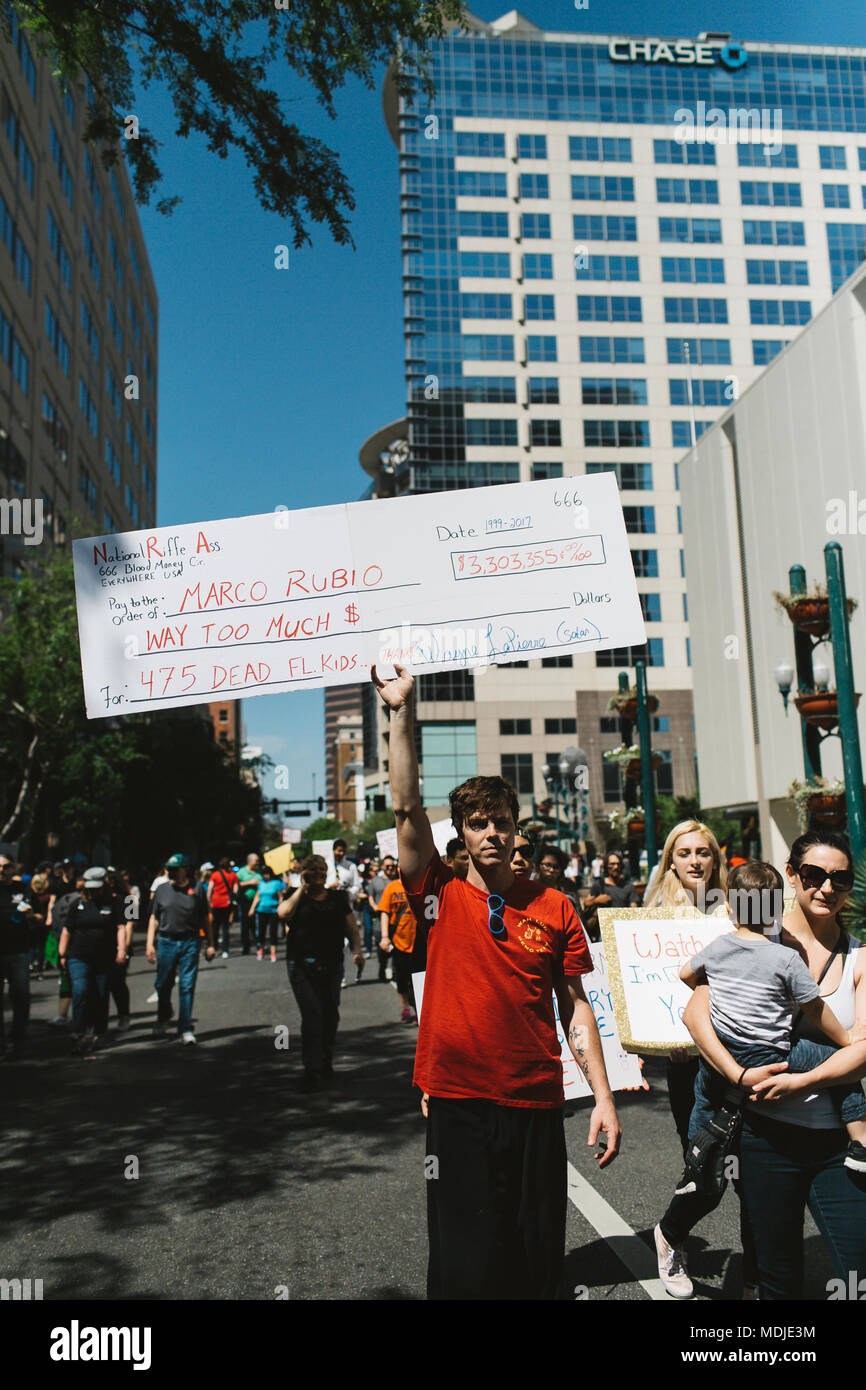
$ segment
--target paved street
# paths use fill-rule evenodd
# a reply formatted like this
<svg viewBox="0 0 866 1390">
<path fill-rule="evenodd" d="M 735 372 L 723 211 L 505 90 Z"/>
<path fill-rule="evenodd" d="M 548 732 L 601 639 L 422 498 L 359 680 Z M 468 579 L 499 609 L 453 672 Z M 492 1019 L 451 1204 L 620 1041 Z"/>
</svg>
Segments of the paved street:
<svg viewBox="0 0 866 1390">
<path fill-rule="evenodd" d="M 151 1038 L 156 1007 L 144 1004 L 155 977 L 139 945 L 131 969 L 133 1028 L 91 1061 L 69 1059 L 67 1038 L 46 1022 L 56 1011 L 56 977 L 33 985 L 31 1060 L 3 1066 L 5 1133 L 0 1166 L 0 1210 L 5 1235 L 0 1276 L 42 1278 L 45 1299 L 275 1299 L 283 1286 L 291 1299 L 423 1299 L 425 1285 L 424 1128 L 410 1080 L 415 1031 L 400 1024 L 397 993 L 373 980 L 345 989 L 337 1053 L 338 1084 L 329 1092 L 309 1098 L 300 1093 L 299 1020 L 282 958 L 278 965 L 237 956 L 201 968 L 196 999 L 197 1048 Z M 587 1112 L 583 1105 L 565 1121 L 573 1185 L 568 1217 L 566 1275 L 568 1289 L 587 1287 L 589 1299 L 669 1299 L 658 1283 L 654 1257 L 642 1242 L 663 1210 L 681 1166 L 660 1064 L 649 1063 L 650 1094 L 619 1098 L 626 1139 L 622 1156 L 600 1175 L 586 1146 Z M 689 1243 L 698 1299 L 738 1299 L 741 1285 L 736 1202 L 731 1192 Z M 808 1298 L 823 1300 L 830 1266 L 811 1220 L 807 1232 Z M 275 1028 L 289 1027 L 289 1051 L 275 1048 Z"/>
</svg>

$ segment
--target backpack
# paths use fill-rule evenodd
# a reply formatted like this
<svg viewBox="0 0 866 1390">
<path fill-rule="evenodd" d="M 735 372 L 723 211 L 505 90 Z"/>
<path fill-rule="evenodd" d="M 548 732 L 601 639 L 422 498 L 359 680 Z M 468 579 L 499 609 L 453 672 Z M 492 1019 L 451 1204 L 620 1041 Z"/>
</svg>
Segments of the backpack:
<svg viewBox="0 0 866 1390">
<path fill-rule="evenodd" d="M 73 890 L 63 895 L 55 904 L 51 931 L 58 939 L 63 929 L 68 925 L 69 914 L 81 899 L 81 894 Z"/>
</svg>

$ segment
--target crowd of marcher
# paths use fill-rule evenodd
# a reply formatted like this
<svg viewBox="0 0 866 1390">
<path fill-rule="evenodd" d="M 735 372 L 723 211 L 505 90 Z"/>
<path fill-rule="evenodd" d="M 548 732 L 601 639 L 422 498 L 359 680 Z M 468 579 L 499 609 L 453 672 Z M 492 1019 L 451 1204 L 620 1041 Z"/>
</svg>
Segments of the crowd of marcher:
<svg viewBox="0 0 866 1390">
<path fill-rule="evenodd" d="M 811 1210 L 840 1278 L 866 1274 L 866 957 L 840 918 L 853 884 L 853 857 L 846 837 L 828 829 L 803 834 L 790 847 L 785 881 L 769 863 L 728 859 L 707 825 L 690 820 L 673 827 L 646 887 L 631 880 L 628 855 L 615 849 L 587 860 L 524 833 L 514 792 L 500 777 L 475 777 L 451 793 L 451 819 L 459 833 L 439 856 L 419 798 L 411 721 L 411 677 L 376 683 L 391 712 L 391 773 L 399 852 L 352 862 L 341 839 L 328 858 L 311 854 L 280 875 L 253 852 L 238 866 L 228 856 L 194 867 L 183 854 L 171 855 L 159 874 L 86 864 L 81 857 L 26 867 L 0 854 L 0 975 L 10 994 L 11 1020 L 0 1007 L 0 1046 L 9 1061 L 26 1056 L 30 979 L 57 978 L 58 1002 L 52 1026 L 67 1029 L 72 1054 L 88 1057 L 105 1042 L 113 1000 L 118 1034 L 130 1028 L 129 962 L 144 933 L 144 956 L 155 969 L 153 1034 L 196 1044 L 192 1007 L 200 961 L 230 960 L 233 950 L 276 964 L 283 941 L 290 987 L 300 1009 L 303 1089 L 314 1092 L 330 1085 L 343 987 L 361 981 L 368 966 L 398 993 L 401 1024 L 419 1026 L 413 976 L 427 972 L 414 1075 L 428 1126 L 426 1153 L 437 1158 L 440 1181 L 426 1184 L 430 1238 L 429 1295 L 434 1298 L 553 1297 L 560 1275 L 564 1239 L 565 1185 L 562 1076 L 552 1005 L 554 991 L 567 1041 L 595 1095 L 589 1135 L 602 1168 L 617 1156 L 621 1134 L 596 1026 L 579 978 L 592 968 L 587 938 L 598 939 L 597 911 L 603 907 L 685 908 L 727 918 L 731 928 L 682 968 L 681 978 L 694 992 L 682 1019 L 698 1048 L 672 1050 L 666 1063 L 669 1103 L 684 1155 L 684 1171 L 653 1233 L 660 1280 L 674 1298 L 694 1295 L 683 1249 L 691 1231 L 720 1201 L 730 1176 L 739 1201 L 745 1298 L 780 1300 L 799 1298 L 803 1273 L 803 1213 Z M 488 1178 L 494 1163 L 503 1188 L 491 1207 Z"/>
</svg>

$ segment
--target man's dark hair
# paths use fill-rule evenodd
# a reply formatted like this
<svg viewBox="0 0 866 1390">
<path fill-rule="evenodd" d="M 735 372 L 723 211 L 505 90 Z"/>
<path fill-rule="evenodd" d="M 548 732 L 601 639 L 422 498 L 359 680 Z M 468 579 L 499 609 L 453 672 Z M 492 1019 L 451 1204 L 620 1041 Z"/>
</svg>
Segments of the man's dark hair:
<svg viewBox="0 0 866 1390">
<path fill-rule="evenodd" d="M 457 831 L 461 833 L 466 819 L 473 814 L 481 813 L 489 815 L 505 803 L 516 826 L 519 816 L 519 801 L 514 788 L 500 776 L 477 776 L 469 779 L 451 792 L 449 799 L 452 823 Z"/>
<path fill-rule="evenodd" d="M 340 838 L 333 841 L 332 849 L 335 849 L 339 847 L 345 849 L 347 848 L 346 841 Z"/>
<path fill-rule="evenodd" d="M 540 865 L 543 860 L 547 858 L 551 858 L 555 859 L 559 869 L 560 876 L 562 876 L 566 862 L 566 858 L 562 851 L 556 846 L 548 844 L 539 847 L 537 854 L 537 864 Z"/>
<path fill-rule="evenodd" d="M 459 850 L 465 848 L 465 843 L 460 837 L 454 837 L 447 842 L 445 856 L 448 860 L 452 859 Z"/>
</svg>

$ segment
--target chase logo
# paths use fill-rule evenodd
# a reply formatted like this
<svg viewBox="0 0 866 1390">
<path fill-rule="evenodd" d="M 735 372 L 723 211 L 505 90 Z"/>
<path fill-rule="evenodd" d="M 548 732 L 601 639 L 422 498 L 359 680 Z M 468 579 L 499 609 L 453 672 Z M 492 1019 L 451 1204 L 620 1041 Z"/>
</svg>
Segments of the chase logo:
<svg viewBox="0 0 866 1390">
<path fill-rule="evenodd" d="M 727 43 L 719 51 L 720 63 L 730 70 L 737 70 L 746 64 L 748 56 L 746 49 L 741 43 Z"/>
</svg>

